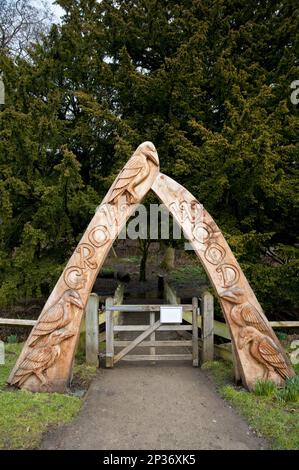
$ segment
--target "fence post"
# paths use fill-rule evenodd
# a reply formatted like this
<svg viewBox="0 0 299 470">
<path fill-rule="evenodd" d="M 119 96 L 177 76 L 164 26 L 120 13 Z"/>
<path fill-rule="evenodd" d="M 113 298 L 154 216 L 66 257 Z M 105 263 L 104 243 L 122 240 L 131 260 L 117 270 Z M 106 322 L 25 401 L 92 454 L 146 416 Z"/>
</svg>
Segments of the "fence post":
<svg viewBox="0 0 299 470">
<path fill-rule="evenodd" d="M 198 367 L 199 363 L 199 354 L 198 335 L 198 324 L 197 320 L 198 314 L 198 301 L 197 297 L 193 297 L 192 300 L 192 350 L 193 362 L 193 366 Z"/>
<path fill-rule="evenodd" d="M 114 302 L 113 298 L 109 297 L 106 300 L 105 304 L 106 320 L 106 366 L 107 368 L 111 368 L 113 367 L 114 355 L 114 344 L 113 323 L 113 313 L 110 309 L 110 307 L 112 307 Z"/>
<path fill-rule="evenodd" d="M 99 298 L 97 294 L 91 293 L 89 297 L 86 309 L 85 329 L 86 331 L 86 363 L 96 365 L 98 366 L 99 362 L 99 319 L 98 313 L 99 305 Z"/>
<path fill-rule="evenodd" d="M 214 360 L 214 299 L 212 295 L 208 292 L 204 292 L 201 301 L 202 325 L 202 364 L 206 362 Z"/>
<path fill-rule="evenodd" d="M 123 284 L 119 284 L 116 289 L 114 295 L 113 300 L 113 304 L 116 305 L 121 305 L 123 301 L 124 293 L 124 286 Z M 121 325 L 123 322 L 123 316 L 122 312 L 114 311 L 113 319 L 114 321 L 114 325 Z M 119 336 L 119 333 L 116 333 L 114 337 L 116 340 Z"/>
</svg>

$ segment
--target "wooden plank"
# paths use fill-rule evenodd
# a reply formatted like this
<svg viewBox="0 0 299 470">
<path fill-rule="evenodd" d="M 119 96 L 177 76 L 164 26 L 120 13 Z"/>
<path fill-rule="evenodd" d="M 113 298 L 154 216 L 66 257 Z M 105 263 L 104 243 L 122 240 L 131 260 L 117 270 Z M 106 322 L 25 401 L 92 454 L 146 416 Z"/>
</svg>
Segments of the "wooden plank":
<svg viewBox="0 0 299 470">
<path fill-rule="evenodd" d="M 124 291 L 124 285 L 119 283 L 114 293 L 113 301 L 113 305 L 121 305 L 123 301 Z M 123 323 L 123 315 L 122 313 L 118 311 L 114 311 L 113 318 L 114 325 L 121 324 Z"/>
<path fill-rule="evenodd" d="M 147 337 L 161 325 L 160 320 L 156 322 L 132 341 L 131 341 L 130 345 L 127 346 L 114 357 L 114 364 L 118 362 L 121 359 L 133 349 Z"/>
<path fill-rule="evenodd" d="M 187 321 L 188 323 L 192 324 L 192 311 L 190 312 L 183 312 L 183 320 Z M 199 315 L 197 319 L 198 325 L 199 329 L 201 326 L 201 318 Z"/>
<path fill-rule="evenodd" d="M 209 292 L 205 292 L 202 297 L 201 307 L 202 319 L 202 339 L 203 343 L 202 348 L 202 364 L 208 361 L 212 361 L 214 357 L 214 330 L 213 332 L 214 324 L 214 307 L 213 302 L 214 298 Z"/>
<path fill-rule="evenodd" d="M 226 344 L 218 345 L 214 344 L 214 352 L 215 356 L 223 359 L 229 362 L 233 362 L 232 349 L 232 344 L 230 343 L 224 343 Z M 202 341 L 199 337 L 198 344 L 199 342 L 199 347 L 202 348 Z"/>
<path fill-rule="evenodd" d="M 161 304 L 163 305 L 115 305 L 112 307 L 112 311 L 116 311 L 132 313 L 145 312 L 155 312 L 160 311 L 160 307 L 162 306 L 166 306 L 166 304 Z M 190 304 L 181 304 L 183 311 L 192 311 L 192 305 Z"/>
<path fill-rule="evenodd" d="M 214 320 L 214 335 L 219 336 L 226 339 L 231 339 L 230 333 L 226 323 Z M 299 321 L 270 321 L 271 328 L 299 328 Z M 0 324 L 4 324 L 11 325 L 9 324 L 18 325 L 32 326 L 37 322 L 34 320 L 16 320 L 12 319 L 0 318 Z M 191 324 L 192 322 L 192 313 L 186 310 L 183 314 L 183 319 Z M 99 314 L 99 324 L 105 323 L 105 312 Z M 201 327 L 202 319 L 199 315 L 197 319 L 199 329 Z"/>
<path fill-rule="evenodd" d="M 11 325 L 18 326 L 34 326 L 37 322 L 37 320 L 18 319 L 4 318 L 0 318 L 0 325 L 7 326 Z M 226 339 L 231 339 L 227 325 L 223 322 L 221 322 L 214 320 L 214 335 L 222 337 Z M 299 328 L 299 321 L 270 321 L 271 328 Z M 186 311 L 183 315 L 183 319 L 191 324 L 192 322 L 192 312 Z M 104 311 L 99 314 L 99 325 L 106 323 L 106 316 Z M 202 321 L 201 316 L 197 316 L 197 323 L 200 329 Z"/>
<path fill-rule="evenodd" d="M 101 343 L 106 341 L 106 332 L 104 331 L 105 332 L 101 332 L 99 335 L 99 342 Z"/>
<path fill-rule="evenodd" d="M 124 361 L 138 361 L 142 360 L 149 361 L 161 361 L 165 360 L 169 361 L 174 360 L 178 361 L 179 360 L 192 360 L 192 354 L 176 354 L 178 355 L 173 354 L 167 355 L 167 354 L 151 356 L 153 355 L 139 355 L 135 354 L 137 355 L 128 355 L 121 359 Z"/>
<path fill-rule="evenodd" d="M 223 322 L 221 322 L 214 320 L 214 335 L 216 335 L 223 338 L 231 340 L 231 337 L 227 324 Z"/>
<path fill-rule="evenodd" d="M 227 361 L 232 362 L 233 362 L 233 360 L 232 351 L 225 346 L 223 345 L 214 345 L 214 349 L 215 353 L 216 356 L 221 358 Z"/>
<path fill-rule="evenodd" d="M 154 325 L 155 321 L 155 312 L 150 312 L 150 324 L 151 326 Z M 156 350 L 155 346 L 151 346 L 150 349 L 150 355 L 154 355 L 153 356 L 156 354 Z M 155 330 L 150 336 L 150 338 L 151 342 L 155 342 Z"/>
<path fill-rule="evenodd" d="M 280 328 L 278 327 L 287 328 L 293 328 L 299 327 L 299 321 L 271 321 L 269 322 L 273 329 L 274 328 Z"/>
<path fill-rule="evenodd" d="M 113 343 L 114 339 L 113 326 L 113 312 L 109 309 L 112 307 L 113 303 L 113 298 L 109 297 L 110 298 L 107 298 L 105 303 L 106 319 L 106 367 L 108 368 L 112 368 L 114 364 L 114 347 Z"/>
<path fill-rule="evenodd" d="M 1 325 L 5 325 L 24 326 L 33 326 L 38 322 L 35 320 L 15 319 L 1 318 L 0 318 L 0 323 Z"/>
<path fill-rule="evenodd" d="M 144 331 L 148 329 L 150 325 L 118 325 L 114 327 L 114 331 Z M 192 331 L 192 325 L 162 325 L 159 327 L 159 331 L 174 331 L 172 330 L 178 331 L 183 330 L 188 331 Z"/>
<path fill-rule="evenodd" d="M 192 347 L 192 340 L 169 340 L 161 341 L 157 340 L 153 341 L 151 340 L 149 341 L 144 341 L 136 346 L 137 347 L 176 347 L 180 346 L 185 347 Z M 118 341 L 114 341 L 114 347 L 122 347 L 127 346 L 132 343 L 131 342 L 131 341 L 120 340 Z"/>
<path fill-rule="evenodd" d="M 85 324 L 85 336 L 86 340 L 85 344 L 86 360 L 87 364 L 92 364 L 98 366 L 99 362 L 98 358 L 99 352 L 99 323 L 98 318 L 99 302 L 99 298 L 97 294 L 91 293 L 89 297 L 86 309 Z"/>
<path fill-rule="evenodd" d="M 217 321 L 218 320 L 214 320 L 214 335 L 216 335 L 226 339 L 231 339 L 231 338 L 228 327 L 227 327 L 226 323 Z M 192 322 L 192 313 L 190 312 L 184 312 L 183 315 L 183 319 L 189 323 L 191 324 Z M 197 321 L 198 327 L 201 328 L 202 321 L 202 317 L 198 314 Z"/>
<path fill-rule="evenodd" d="M 192 358 L 193 365 L 194 367 L 198 367 L 199 363 L 199 358 L 198 337 L 198 327 L 197 323 L 198 311 L 198 299 L 195 297 L 193 297 L 192 302 L 192 307 L 193 305 L 192 312 L 192 354 L 193 360 Z"/>
<path fill-rule="evenodd" d="M 166 301 L 173 305 L 177 305 L 180 304 L 180 300 L 177 296 L 176 293 L 172 287 L 166 282 L 164 282 L 164 294 Z"/>
</svg>

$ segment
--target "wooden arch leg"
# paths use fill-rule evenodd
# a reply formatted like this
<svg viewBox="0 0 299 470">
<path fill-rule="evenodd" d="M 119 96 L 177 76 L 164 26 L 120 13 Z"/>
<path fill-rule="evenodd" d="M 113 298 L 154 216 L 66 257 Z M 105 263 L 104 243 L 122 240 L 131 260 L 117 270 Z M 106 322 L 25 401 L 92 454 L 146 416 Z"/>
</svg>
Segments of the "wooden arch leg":
<svg viewBox="0 0 299 470">
<path fill-rule="evenodd" d="M 115 239 L 142 199 L 148 192 L 159 171 L 159 161 L 155 146 L 150 142 L 146 142 L 140 145 L 117 177 L 86 230 L 80 242 L 73 253 L 63 272 L 44 307 L 28 339 L 18 360 L 9 377 L 8 382 L 12 385 L 32 391 L 48 391 L 63 392 L 67 387 L 70 375 L 81 323 L 87 301 L 97 275 L 106 258 Z"/>
<path fill-rule="evenodd" d="M 152 189 L 168 209 L 176 221 L 182 228 L 186 237 L 191 243 L 207 274 L 218 297 L 231 335 L 236 361 L 244 386 L 250 389 L 254 387 L 256 380 L 264 377 L 266 370 L 270 379 L 279 384 L 294 374 L 287 357 L 267 319 L 236 259 L 217 225 L 209 214 L 197 200 L 184 187 L 165 175 L 159 174 L 153 185 Z"/>
</svg>

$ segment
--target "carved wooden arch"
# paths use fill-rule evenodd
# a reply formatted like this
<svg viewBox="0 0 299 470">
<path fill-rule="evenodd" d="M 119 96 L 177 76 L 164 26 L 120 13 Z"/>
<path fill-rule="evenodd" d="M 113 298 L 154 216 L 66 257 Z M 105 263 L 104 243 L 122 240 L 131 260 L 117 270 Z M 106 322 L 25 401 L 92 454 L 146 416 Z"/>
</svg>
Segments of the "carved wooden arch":
<svg viewBox="0 0 299 470">
<path fill-rule="evenodd" d="M 196 199 L 184 187 L 165 175 L 159 173 L 159 161 L 155 147 L 150 141 L 141 144 L 119 174 L 96 212 L 47 301 L 8 379 L 9 384 L 32 391 L 41 391 L 64 392 L 69 382 L 76 346 L 79 336 L 81 323 L 88 298 L 98 273 L 102 266 L 114 241 L 147 192 L 152 189 L 169 210 L 190 241 L 208 275 L 220 301 L 224 315 L 230 331 L 243 384 L 247 388 L 252 389 L 258 378 L 268 378 L 280 384 L 286 378 L 294 374 L 286 355 L 262 310 L 242 271 L 217 225 Z"/>
</svg>

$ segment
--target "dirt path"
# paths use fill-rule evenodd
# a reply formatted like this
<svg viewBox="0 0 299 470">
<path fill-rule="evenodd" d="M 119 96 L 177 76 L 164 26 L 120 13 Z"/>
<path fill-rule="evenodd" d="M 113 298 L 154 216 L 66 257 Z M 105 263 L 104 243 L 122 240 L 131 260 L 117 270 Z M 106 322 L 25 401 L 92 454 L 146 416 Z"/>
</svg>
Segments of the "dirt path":
<svg viewBox="0 0 299 470">
<path fill-rule="evenodd" d="M 139 365 L 128 363 L 121 363 L 112 370 L 99 370 L 96 378 L 92 384 L 79 415 L 71 425 L 48 434 L 42 445 L 42 449 L 186 449 L 260 449 L 266 447 L 265 442 L 250 432 L 247 424 L 215 393 L 215 387 L 204 371 L 192 367 L 189 363 L 146 365 Z"/>
</svg>

